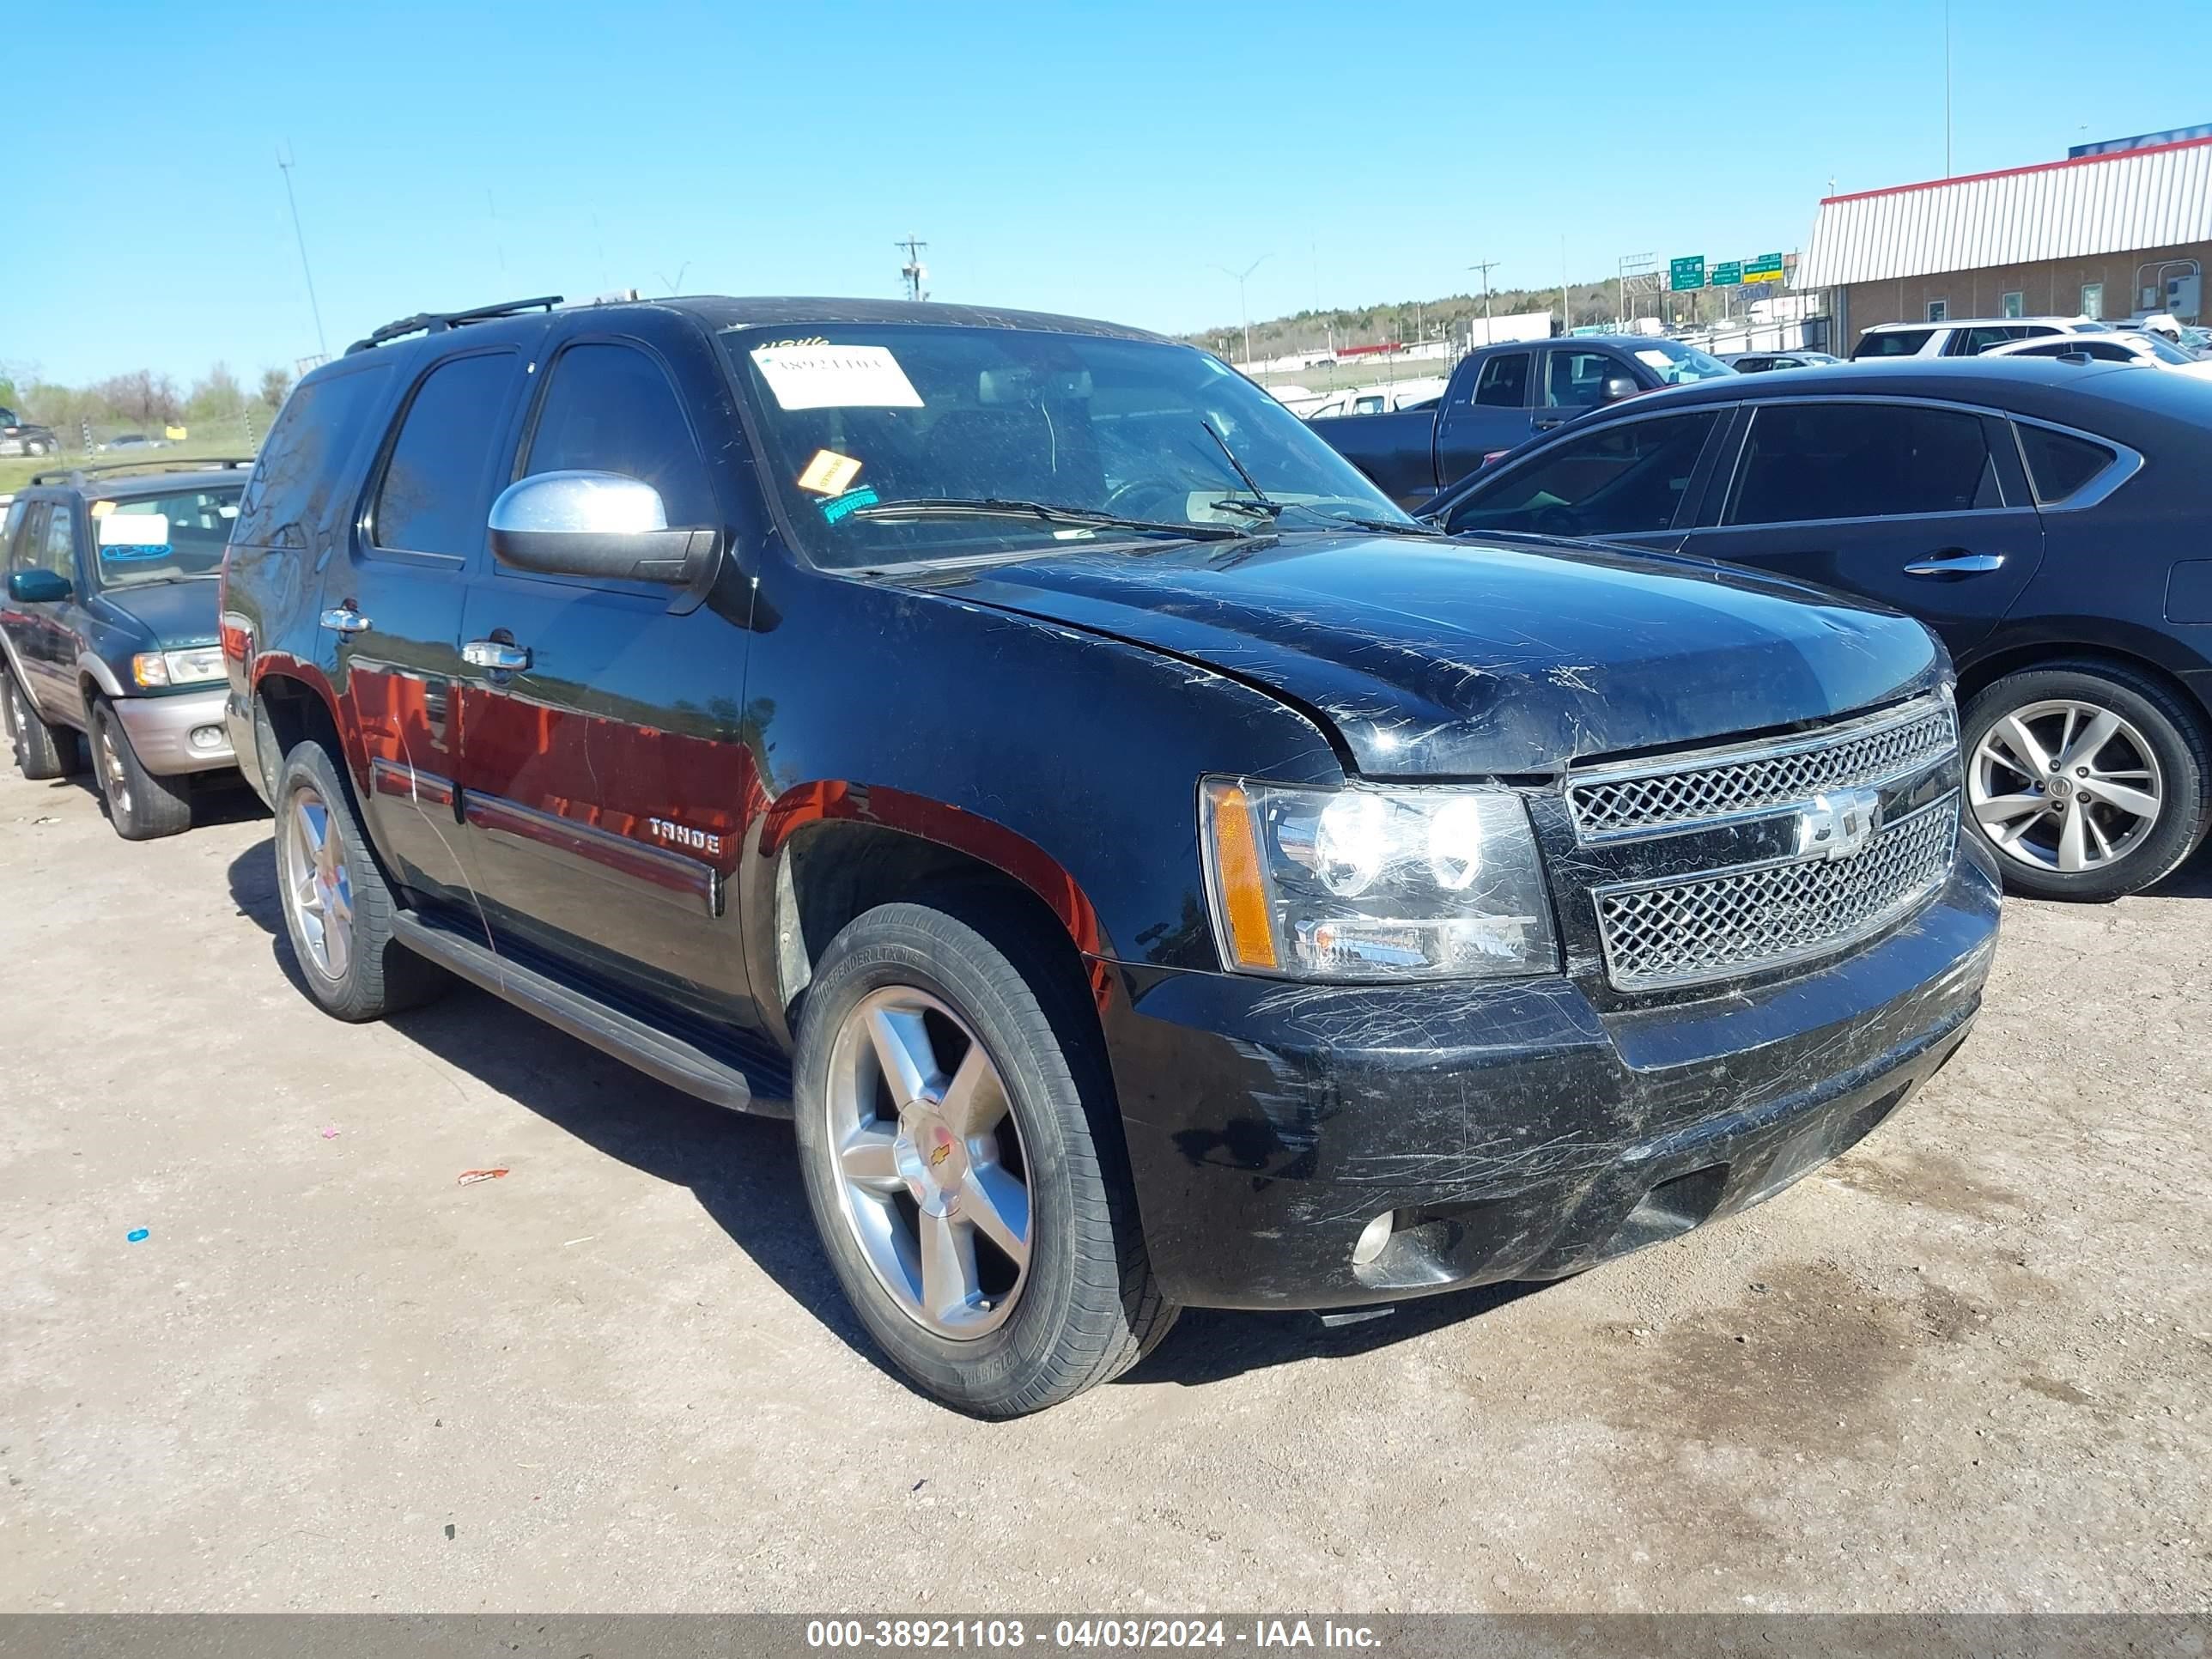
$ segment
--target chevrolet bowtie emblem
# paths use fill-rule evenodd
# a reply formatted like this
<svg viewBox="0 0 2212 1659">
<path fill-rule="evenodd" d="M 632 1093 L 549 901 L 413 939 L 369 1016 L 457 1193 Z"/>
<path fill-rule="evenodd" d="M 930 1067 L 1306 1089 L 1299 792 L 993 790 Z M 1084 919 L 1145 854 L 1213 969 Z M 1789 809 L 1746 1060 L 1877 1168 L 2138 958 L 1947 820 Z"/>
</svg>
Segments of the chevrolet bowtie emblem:
<svg viewBox="0 0 2212 1659">
<path fill-rule="evenodd" d="M 1881 798 L 1878 790 L 1861 787 L 1820 793 L 1797 812 L 1796 822 L 1796 849 L 1800 857 L 1823 857 L 1832 860 L 1854 856 L 1863 849 L 1879 826 Z"/>
</svg>

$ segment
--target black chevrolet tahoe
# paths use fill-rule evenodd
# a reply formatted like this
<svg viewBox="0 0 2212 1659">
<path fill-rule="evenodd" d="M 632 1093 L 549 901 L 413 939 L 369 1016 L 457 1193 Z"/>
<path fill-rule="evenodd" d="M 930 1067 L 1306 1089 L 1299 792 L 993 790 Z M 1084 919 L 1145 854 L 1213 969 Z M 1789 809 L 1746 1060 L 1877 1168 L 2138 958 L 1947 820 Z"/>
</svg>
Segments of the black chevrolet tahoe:
<svg viewBox="0 0 2212 1659">
<path fill-rule="evenodd" d="M 1179 1306 L 1358 1310 L 1480 1281 L 1564 1275 L 1765 1198 L 1869 1133 L 1954 1054 L 1978 1006 L 1999 905 L 1988 854 L 1960 836 L 1956 718 L 1948 658 L 1921 624 L 1837 594 L 1711 565 L 1522 537 L 1455 544 L 1417 526 L 1285 409 L 1209 355 L 1120 327 L 983 308 L 839 301 L 702 299 L 566 309 L 549 301 L 406 319 L 302 380 L 264 447 L 229 544 L 222 622 L 234 740 L 270 805 L 286 928 L 313 995 L 340 1018 L 374 1019 L 461 976 L 710 1102 L 793 1118 L 801 1175 L 825 1249 L 860 1318 L 921 1388 L 981 1416 L 1036 1411 L 1116 1375 L 1164 1334 Z"/>
</svg>

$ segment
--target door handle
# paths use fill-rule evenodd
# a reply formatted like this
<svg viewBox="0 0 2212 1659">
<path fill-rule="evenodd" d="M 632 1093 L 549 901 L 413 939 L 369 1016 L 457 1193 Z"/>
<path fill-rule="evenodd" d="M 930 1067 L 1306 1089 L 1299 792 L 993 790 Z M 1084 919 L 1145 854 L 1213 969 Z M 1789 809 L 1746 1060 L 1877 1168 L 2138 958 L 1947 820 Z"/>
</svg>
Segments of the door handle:
<svg viewBox="0 0 2212 1659">
<path fill-rule="evenodd" d="M 1960 550 L 1945 550 L 1924 559 L 1905 566 L 1903 573 L 1911 576 L 1940 580 L 1954 580 L 1971 574 L 1993 573 L 2005 564 L 2005 556 L 2002 554 L 1976 554 Z"/>
<path fill-rule="evenodd" d="M 1554 429 L 1564 423 L 1564 419 L 1548 419 L 1531 420 L 1532 431 L 1541 432 Z"/>
<path fill-rule="evenodd" d="M 371 620 L 349 606 L 340 606 L 324 611 L 319 618 L 321 629 L 343 635 L 356 634 L 368 629 L 372 625 Z"/>
<path fill-rule="evenodd" d="M 463 661 L 471 665 L 500 672 L 524 672 L 531 666 L 532 654 L 528 648 L 495 640 L 471 641 L 463 646 L 461 654 Z"/>
</svg>

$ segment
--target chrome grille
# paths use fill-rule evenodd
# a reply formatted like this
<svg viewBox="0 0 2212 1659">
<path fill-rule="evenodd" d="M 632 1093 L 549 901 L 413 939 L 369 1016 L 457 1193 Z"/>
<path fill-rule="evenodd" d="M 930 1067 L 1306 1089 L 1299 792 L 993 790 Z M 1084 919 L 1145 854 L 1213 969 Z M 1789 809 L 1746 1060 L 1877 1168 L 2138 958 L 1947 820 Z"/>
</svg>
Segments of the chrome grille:
<svg viewBox="0 0 2212 1659">
<path fill-rule="evenodd" d="M 1790 739 L 1707 750 L 1692 757 L 1602 768 L 1570 778 L 1568 797 L 1580 840 L 1587 842 L 1676 830 L 1808 801 L 1821 792 L 1879 781 L 1924 769 L 1956 750 L 1955 714 L 1949 702 L 1929 699 L 1876 716 Z"/>
<path fill-rule="evenodd" d="M 1625 991 L 1685 985 L 1777 968 L 1848 946 L 1902 917 L 1943 881 L 1951 864 L 1959 823 L 1959 796 L 1954 793 L 1880 830 L 1859 854 L 1847 858 L 1784 860 L 1662 881 L 1594 889 L 1601 939 L 1611 982 Z"/>
</svg>

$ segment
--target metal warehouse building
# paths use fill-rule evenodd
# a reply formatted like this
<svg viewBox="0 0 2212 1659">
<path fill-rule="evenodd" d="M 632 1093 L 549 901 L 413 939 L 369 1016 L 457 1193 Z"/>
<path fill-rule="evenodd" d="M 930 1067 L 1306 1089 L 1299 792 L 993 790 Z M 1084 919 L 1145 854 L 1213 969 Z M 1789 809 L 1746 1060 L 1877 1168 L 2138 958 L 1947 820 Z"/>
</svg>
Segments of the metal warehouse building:
<svg viewBox="0 0 2212 1659">
<path fill-rule="evenodd" d="M 1793 287 L 1831 289 L 1837 349 L 1847 351 L 1864 330 L 1880 323 L 2036 314 L 2120 318 L 2162 310 L 2185 322 L 2201 320 L 2204 262 L 2212 257 L 2212 137 L 2075 156 L 2046 164 L 1828 198 L 1822 202 L 1811 241 L 1793 276 Z"/>
</svg>

